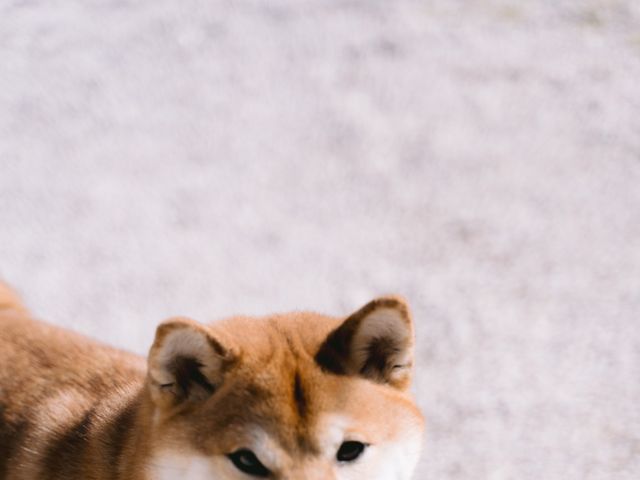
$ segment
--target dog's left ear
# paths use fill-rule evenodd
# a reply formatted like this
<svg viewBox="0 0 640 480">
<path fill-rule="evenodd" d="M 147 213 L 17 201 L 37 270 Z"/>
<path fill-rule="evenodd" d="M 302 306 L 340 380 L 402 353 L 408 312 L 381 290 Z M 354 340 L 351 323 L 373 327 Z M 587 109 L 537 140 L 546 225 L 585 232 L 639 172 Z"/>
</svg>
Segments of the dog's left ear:
<svg viewBox="0 0 640 480">
<path fill-rule="evenodd" d="M 335 374 L 359 376 L 403 390 L 410 385 L 413 362 L 413 348 L 414 344 L 413 325 L 407 304 L 402 298 L 393 296 L 375 299 L 351 315 L 335 330 L 327 338 L 321 346 L 315 358 L 319 365 Z"/>
<path fill-rule="evenodd" d="M 148 383 L 152 399 L 158 407 L 168 408 L 187 403 L 195 403 L 204 400 L 214 393 L 223 380 L 224 372 L 234 360 L 232 352 L 213 336 L 206 326 L 186 318 L 176 318 L 165 321 L 157 329 L 155 339 L 148 357 Z"/>
</svg>

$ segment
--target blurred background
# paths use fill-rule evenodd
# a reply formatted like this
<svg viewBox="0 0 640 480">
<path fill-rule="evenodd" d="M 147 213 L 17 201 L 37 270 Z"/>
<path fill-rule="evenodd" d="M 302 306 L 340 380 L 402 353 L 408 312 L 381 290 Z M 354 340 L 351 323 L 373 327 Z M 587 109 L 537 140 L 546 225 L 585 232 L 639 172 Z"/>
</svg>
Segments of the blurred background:
<svg viewBox="0 0 640 480">
<path fill-rule="evenodd" d="M 25 1 L 0 0 L 0 277 L 15 285 L 38 316 L 138 353 L 146 353 L 158 322 L 174 313 L 209 320 L 238 313 L 259 314 L 305 308 L 343 316 L 381 293 L 396 292 L 408 297 L 418 324 L 416 396 L 428 419 L 426 447 L 415 479 L 479 480 L 640 479 L 640 2 L 629 0 L 447 0 L 399 1 L 307 0 L 231 1 L 105 0 Z"/>
</svg>

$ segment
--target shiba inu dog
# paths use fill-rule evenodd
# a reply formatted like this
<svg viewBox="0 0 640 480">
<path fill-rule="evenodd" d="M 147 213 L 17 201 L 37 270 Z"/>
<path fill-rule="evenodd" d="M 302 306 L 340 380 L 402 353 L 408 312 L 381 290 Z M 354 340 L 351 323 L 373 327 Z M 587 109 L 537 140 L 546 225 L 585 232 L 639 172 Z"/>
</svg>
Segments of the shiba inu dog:
<svg viewBox="0 0 640 480">
<path fill-rule="evenodd" d="M 16 295 L 0 283 L 0 479 L 15 480 L 237 480 L 257 478 L 296 480 L 409 480 L 419 455 L 424 420 L 408 392 L 412 372 L 413 328 L 407 304 L 398 297 L 377 298 L 346 318 L 334 318 L 312 313 L 294 313 L 256 318 L 236 317 L 205 325 L 186 318 L 173 318 L 159 325 L 147 359 L 111 348 L 68 331 L 32 319 Z"/>
</svg>

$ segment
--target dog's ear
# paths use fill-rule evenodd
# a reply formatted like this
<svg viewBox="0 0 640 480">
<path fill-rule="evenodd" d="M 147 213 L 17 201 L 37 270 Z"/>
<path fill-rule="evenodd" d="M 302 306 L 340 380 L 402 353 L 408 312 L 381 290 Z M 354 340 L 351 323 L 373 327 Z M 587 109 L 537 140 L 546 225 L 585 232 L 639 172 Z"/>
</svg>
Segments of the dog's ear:
<svg viewBox="0 0 640 480">
<path fill-rule="evenodd" d="M 206 326 L 186 318 L 175 318 L 166 321 L 158 326 L 155 338 L 148 357 L 148 382 L 151 396 L 155 404 L 163 408 L 169 408 L 182 404 L 199 402 L 213 394 L 222 381 L 224 373 L 234 360 L 234 354 L 215 338 Z"/>
<path fill-rule="evenodd" d="M 335 330 L 331 332 L 320 348 L 315 358 L 317 363 L 325 369 L 335 374 L 360 376 L 381 383 L 387 384 L 399 389 L 405 389 L 410 385 L 413 361 L 413 325 L 406 301 L 398 297 L 382 297 L 372 301 L 350 316 Z"/>
</svg>

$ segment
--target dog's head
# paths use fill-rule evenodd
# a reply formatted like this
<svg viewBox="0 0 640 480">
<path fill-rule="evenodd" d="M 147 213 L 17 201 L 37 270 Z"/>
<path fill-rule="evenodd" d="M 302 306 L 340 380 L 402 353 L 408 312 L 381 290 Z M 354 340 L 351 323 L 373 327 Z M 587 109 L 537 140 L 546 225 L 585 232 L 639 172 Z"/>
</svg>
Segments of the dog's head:
<svg viewBox="0 0 640 480">
<path fill-rule="evenodd" d="M 205 480 L 238 480 L 251 478 L 325 480 L 335 479 L 400 480 L 409 479 L 419 456 L 423 425 L 422 417 L 407 391 L 410 384 L 413 360 L 413 326 L 407 306 L 400 298 L 388 297 L 375 300 L 343 320 L 310 313 L 295 313 L 262 318 L 235 317 L 209 326 L 187 319 L 172 319 L 159 326 L 149 355 L 148 386 L 153 411 L 150 417 L 150 457 L 146 469 L 148 479 Z"/>
</svg>

